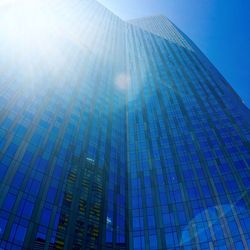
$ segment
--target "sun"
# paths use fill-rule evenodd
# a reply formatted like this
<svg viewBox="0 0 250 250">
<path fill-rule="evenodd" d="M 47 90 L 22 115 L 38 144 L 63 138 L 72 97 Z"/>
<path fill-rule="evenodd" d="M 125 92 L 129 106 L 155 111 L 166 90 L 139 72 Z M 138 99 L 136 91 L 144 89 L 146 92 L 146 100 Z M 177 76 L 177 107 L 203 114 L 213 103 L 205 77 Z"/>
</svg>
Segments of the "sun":
<svg viewBox="0 0 250 250">
<path fill-rule="evenodd" d="M 70 0 L 55 0 L 51 1 L 45 0 L 9 0 L 7 1 L 0 1 L 0 49 L 1 55 L 4 55 L 4 65 L 9 68 L 15 67 L 22 75 L 27 77 L 28 81 L 24 81 L 30 86 L 32 82 L 39 78 L 39 75 L 46 75 L 48 72 L 60 75 L 61 71 L 66 69 L 70 53 L 67 52 L 73 47 L 75 51 L 83 50 L 83 42 L 78 34 L 76 25 L 73 25 L 72 21 L 65 18 L 65 13 L 71 10 Z"/>
</svg>

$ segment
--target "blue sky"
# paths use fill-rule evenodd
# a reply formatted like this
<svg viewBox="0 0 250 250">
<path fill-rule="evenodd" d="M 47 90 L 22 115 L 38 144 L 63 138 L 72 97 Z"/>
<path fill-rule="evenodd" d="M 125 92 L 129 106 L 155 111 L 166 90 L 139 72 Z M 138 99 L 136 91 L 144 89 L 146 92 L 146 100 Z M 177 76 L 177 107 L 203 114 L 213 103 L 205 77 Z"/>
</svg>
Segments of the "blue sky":
<svg viewBox="0 0 250 250">
<path fill-rule="evenodd" d="M 104 5 L 124 20 L 157 14 L 164 14 L 172 21 L 195 42 L 222 74 L 241 97 L 247 106 L 250 107 L 250 0 L 98 0 Z"/>
</svg>

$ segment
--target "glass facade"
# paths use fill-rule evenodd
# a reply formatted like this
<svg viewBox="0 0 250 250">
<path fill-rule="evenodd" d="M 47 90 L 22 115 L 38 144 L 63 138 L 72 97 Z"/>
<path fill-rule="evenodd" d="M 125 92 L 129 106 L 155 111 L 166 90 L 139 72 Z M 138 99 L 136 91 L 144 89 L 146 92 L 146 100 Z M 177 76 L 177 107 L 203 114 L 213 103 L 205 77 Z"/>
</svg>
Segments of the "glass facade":
<svg viewBox="0 0 250 250">
<path fill-rule="evenodd" d="M 250 249 L 250 112 L 227 82 L 192 42 L 166 18 L 161 16 L 151 17 L 125 22 L 94 0 L 43 0 L 37 6 L 14 4 L 0 7 L 0 218 L 0 249 L 136 249 Z M 51 22 L 48 27 L 39 21 L 45 18 Z M 27 8 L 31 8 L 32 15 L 26 15 Z"/>
<path fill-rule="evenodd" d="M 134 20 L 130 23 L 141 28 L 133 31 L 128 40 L 135 38 L 128 52 L 131 56 L 131 71 L 136 67 L 136 72 L 132 73 L 133 81 L 128 93 L 130 100 L 127 105 L 128 113 L 127 131 L 128 143 L 128 174 L 129 219 L 130 245 L 131 249 L 250 249 L 250 228 L 248 224 L 250 219 L 249 194 L 250 179 L 249 164 L 249 111 L 223 78 L 188 38 L 184 35 L 166 18 L 160 16 Z M 135 59 L 140 56 L 140 64 Z M 145 34 L 146 30 L 152 34 Z"/>
</svg>

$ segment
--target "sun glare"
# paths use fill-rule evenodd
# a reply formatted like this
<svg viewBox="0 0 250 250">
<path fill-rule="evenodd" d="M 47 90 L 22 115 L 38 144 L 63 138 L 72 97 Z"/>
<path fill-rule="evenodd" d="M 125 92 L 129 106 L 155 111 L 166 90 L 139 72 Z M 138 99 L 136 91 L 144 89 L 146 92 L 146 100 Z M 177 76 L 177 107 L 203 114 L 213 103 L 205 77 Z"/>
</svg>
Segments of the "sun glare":
<svg viewBox="0 0 250 250">
<path fill-rule="evenodd" d="M 23 0 L 25 1 L 9 1 L 9 3 L 6 1 L 0 5 L 1 16 L 0 21 L 1 29 L 1 33 L 4 33 L 6 42 L 10 43 L 16 47 L 21 47 L 24 49 L 35 47 L 39 44 L 43 43 L 43 48 L 50 44 L 52 40 L 52 36 L 51 36 L 57 27 L 58 21 L 56 20 L 56 16 L 51 13 L 48 8 L 45 8 L 45 2 L 39 1 Z"/>
<path fill-rule="evenodd" d="M 50 2 L 46 0 L 9 0 L 9 1 L 0 1 L 0 49 L 2 54 L 6 55 L 5 60 L 10 66 L 17 65 L 17 69 L 21 70 L 23 75 L 26 74 L 30 78 L 32 74 L 34 79 L 35 79 L 39 73 L 38 71 L 45 70 L 52 72 L 58 72 L 66 62 L 67 58 L 65 54 L 65 46 L 67 49 L 67 43 L 73 43 L 69 37 L 70 31 L 69 24 L 65 22 L 56 9 L 56 1 Z"/>
</svg>

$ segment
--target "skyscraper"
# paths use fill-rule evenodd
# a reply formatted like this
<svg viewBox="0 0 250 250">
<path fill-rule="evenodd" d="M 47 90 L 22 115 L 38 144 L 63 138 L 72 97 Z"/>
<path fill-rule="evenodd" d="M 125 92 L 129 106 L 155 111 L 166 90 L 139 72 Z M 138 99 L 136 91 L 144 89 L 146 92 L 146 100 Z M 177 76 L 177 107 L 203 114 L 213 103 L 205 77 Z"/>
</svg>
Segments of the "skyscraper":
<svg viewBox="0 0 250 250">
<path fill-rule="evenodd" d="M 46 0 L 9 3 L 1 7 L 0 22 L 0 163 L 0 247 L 4 249 L 208 249 L 250 249 L 250 168 L 250 113 L 241 100 L 226 81 L 194 44 L 166 18 L 161 16 L 151 17 L 125 22 L 94 0 Z"/>
</svg>

